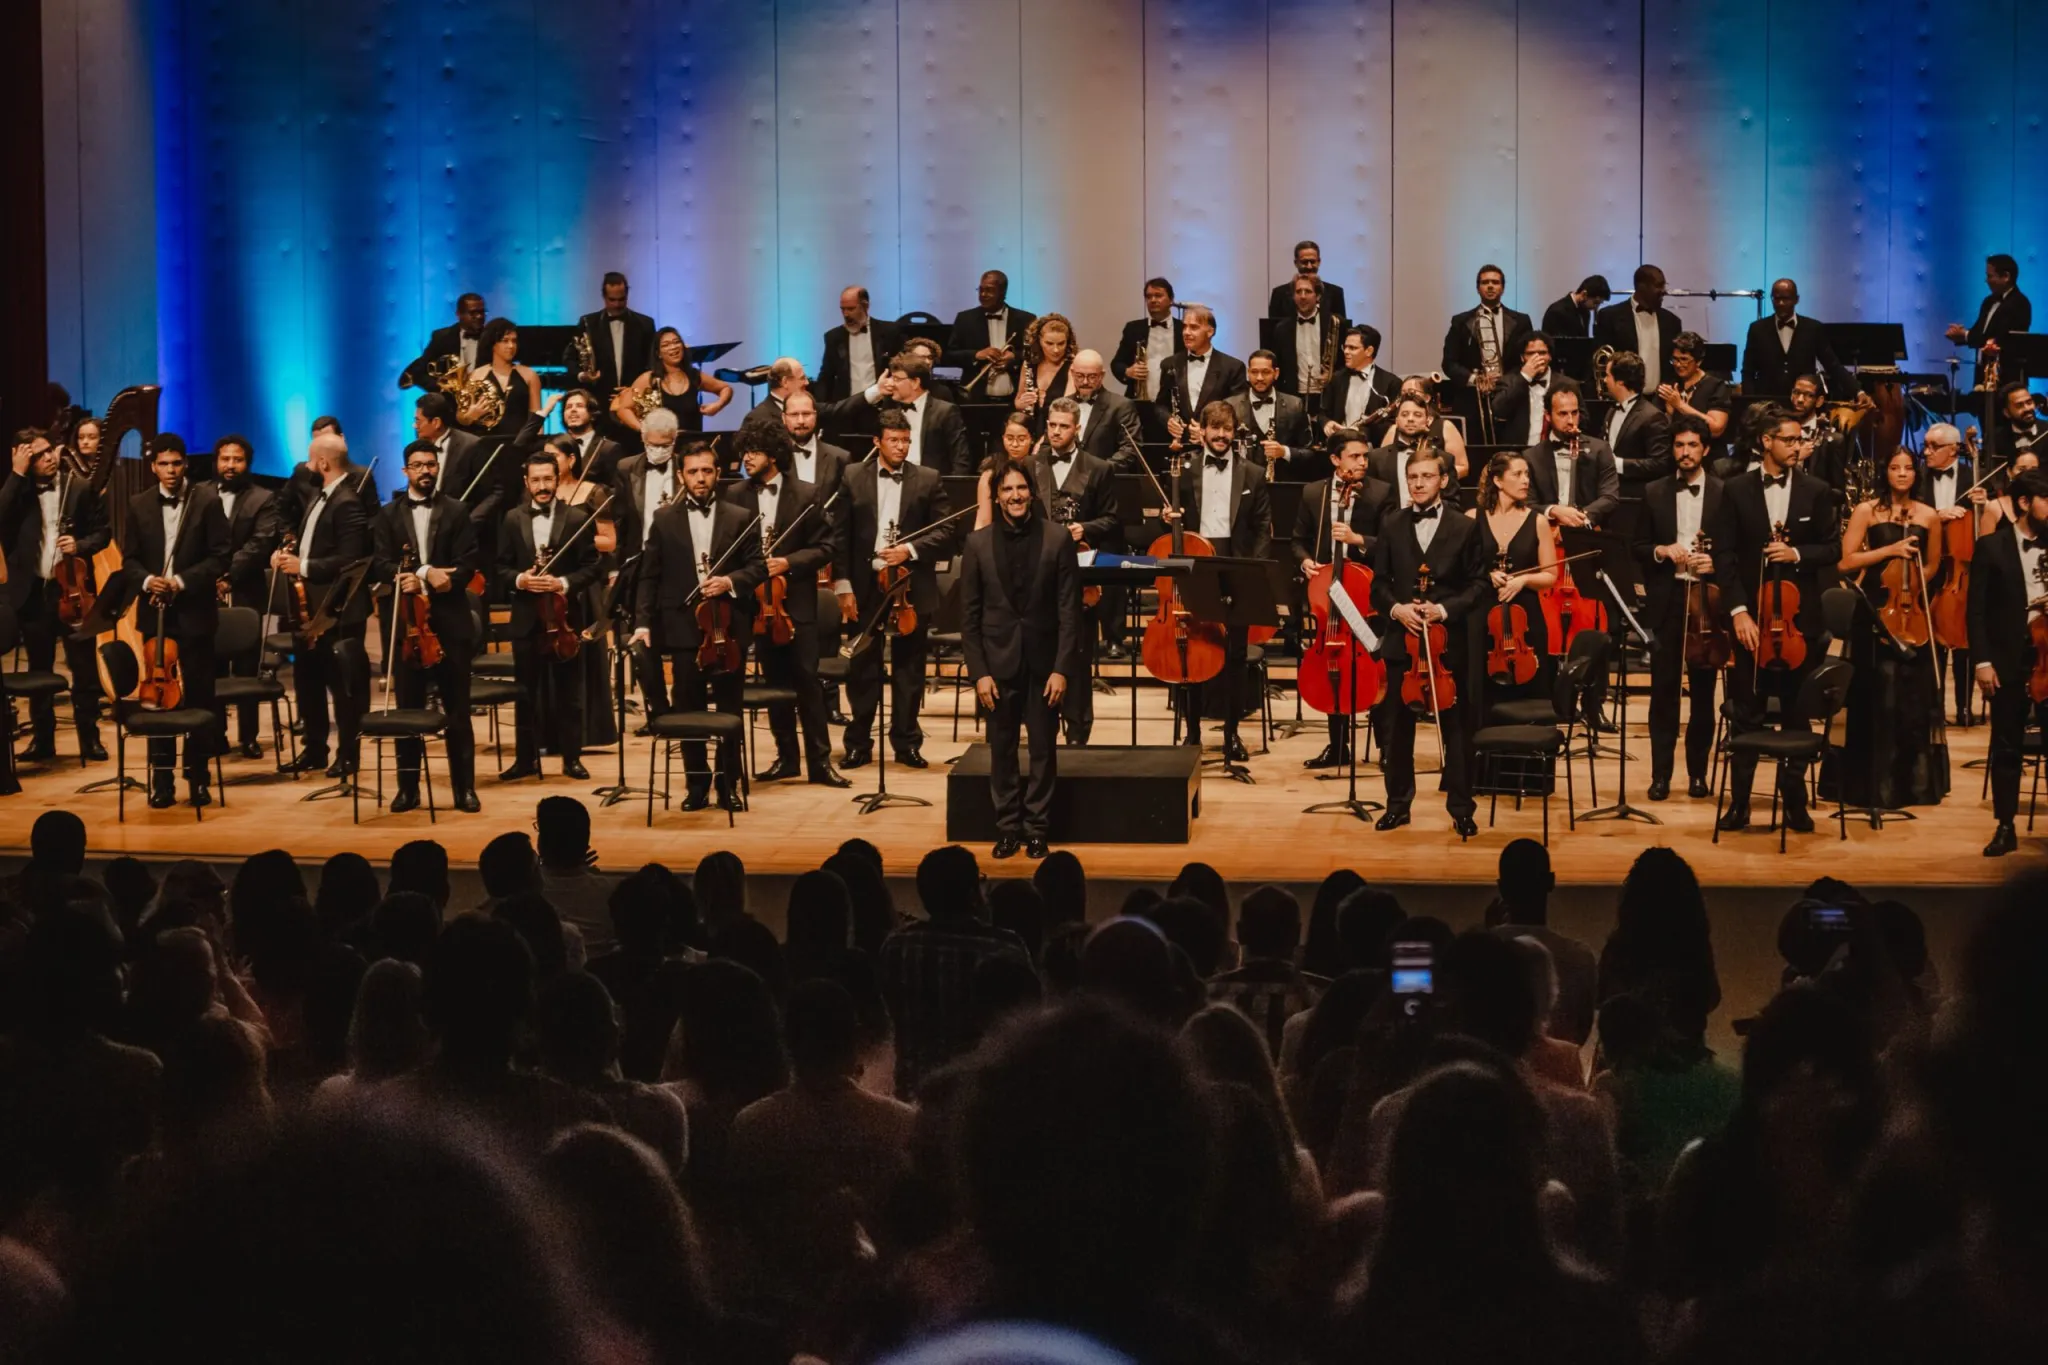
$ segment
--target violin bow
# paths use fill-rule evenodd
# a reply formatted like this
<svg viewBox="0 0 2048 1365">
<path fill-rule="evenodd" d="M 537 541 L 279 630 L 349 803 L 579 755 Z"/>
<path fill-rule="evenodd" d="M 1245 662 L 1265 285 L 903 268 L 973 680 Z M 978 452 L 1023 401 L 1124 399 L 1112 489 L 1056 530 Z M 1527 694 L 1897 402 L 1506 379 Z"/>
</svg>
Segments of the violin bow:
<svg viewBox="0 0 2048 1365">
<path fill-rule="evenodd" d="M 708 573 L 704 575 L 686 599 L 684 607 L 693 606 L 703 594 L 704 582 L 718 574 L 735 552 L 753 536 L 763 516 L 758 511 L 742 533 L 731 542 Z"/>
<path fill-rule="evenodd" d="M 594 527 L 613 500 L 613 495 L 608 491 L 605 498 L 591 513 L 559 546 L 554 547 L 538 571 L 544 575 L 551 576 L 552 566 L 583 532 Z"/>
</svg>

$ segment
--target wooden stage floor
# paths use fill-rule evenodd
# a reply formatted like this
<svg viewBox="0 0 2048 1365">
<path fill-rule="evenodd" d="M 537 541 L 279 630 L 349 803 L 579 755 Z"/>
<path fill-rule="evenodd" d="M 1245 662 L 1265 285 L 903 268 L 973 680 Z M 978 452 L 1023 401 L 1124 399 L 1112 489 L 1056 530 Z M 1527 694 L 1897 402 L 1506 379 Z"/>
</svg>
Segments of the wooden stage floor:
<svg viewBox="0 0 2048 1365">
<path fill-rule="evenodd" d="M 924 852 L 945 841 L 945 761 L 975 738 L 967 714 L 951 740 L 953 691 L 949 682 L 928 691 L 923 719 L 929 770 L 889 766 L 889 789 L 933 802 L 860 815 L 846 792 L 799 783 L 754 784 L 752 806 L 729 831 L 723 812 L 656 810 L 653 829 L 645 824 L 645 798 L 598 810 L 590 793 L 614 780 L 617 758 L 610 750 L 585 755 L 592 780 L 572 783 L 553 769 L 543 781 L 502 785 L 479 717 L 481 814 L 384 814 L 364 799 L 364 823 L 352 824 L 347 799 L 302 800 L 325 782 L 269 776 L 270 761 L 230 760 L 227 776 L 265 775 L 236 786 L 198 822 L 187 804 L 156 812 L 130 792 L 126 824 L 117 823 L 114 793 L 77 794 L 81 784 L 112 775 L 112 763 L 80 770 L 60 714 L 60 762 L 22 771 L 23 794 L 0 802 L 0 855 L 25 852 L 30 824 L 45 809 L 74 809 L 88 822 L 94 854 L 226 859 L 281 845 L 305 860 L 352 849 L 380 861 L 408 839 L 436 837 L 458 863 L 470 863 L 495 834 L 531 828 L 535 802 L 550 793 L 578 796 L 593 804 L 593 843 L 606 867 L 626 869 L 652 859 L 683 868 L 718 848 L 736 851 L 752 871 L 783 875 L 813 868 L 844 839 L 858 835 L 880 846 L 891 875 L 908 875 Z M 1852 819 L 1846 842 L 1839 841 L 1829 805 L 1816 807 L 1817 833 L 1792 836 L 1786 855 L 1761 825 L 1768 799 L 1755 803 L 1756 826 L 1711 844 L 1713 800 L 1646 801 L 1649 747 L 1640 698 L 1631 697 L 1629 796 L 1663 823 L 1600 821 L 1567 830 L 1562 790 L 1552 801 L 1551 857 L 1562 885 L 1616 885 L 1640 849 L 1658 843 L 1677 848 L 1711 886 L 1795 887 L 1824 874 L 1887 887 L 1989 886 L 2048 849 L 2048 822 L 2006 860 L 1980 856 L 1993 827 L 1980 770 L 1962 765 L 1985 754 L 1987 729 L 1951 730 L 1952 793 L 1945 803 L 1878 831 Z M 1430 774 L 1421 775 L 1413 825 L 1384 835 L 1346 815 L 1304 815 L 1304 806 L 1343 797 L 1343 781 L 1320 781 L 1300 765 L 1324 744 L 1323 719 L 1311 713 L 1299 732 L 1251 759 L 1256 786 L 1207 775 L 1193 840 L 1186 845 L 1072 844 L 1093 878 L 1165 880 L 1186 860 L 1207 860 L 1232 882 L 1311 882 L 1342 866 L 1385 882 L 1473 884 L 1492 881 L 1499 851 L 1512 838 L 1540 833 L 1538 804 L 1502 802 L 1492 829 L 1481 797 L 1479 837 L 1462 844 L 1453 833 Z M 1128 742 L 1130 701 L 1123 675 L 1112 674 L 1115 696 L 1097 694 L 1097 741 Z M 1139 742 L 1159 745 L 1171 739 L 1163 688 L 1139 688 Z M 647 740 L 631 740 L 626 754 L 629 782 L 647 779 Z M 1614 800 L 1617 761 L 1597 762 L 1600 802 Z M 984 861 L 991 875 L 1028 875 L 1031 863 Z M 1377 771 L 1360 769 L 1360 796 L 1383 798 Z M 1432 767 L 1435 742 L 1426 729 L 1418 738 L 1419 762 Z M 873 790 L 873 766 L 853 771 L 854 793 Z M 1292 695 L 1275 703 L 1277 721 L 1292 720 Z M 1580 807 L 1590 808 L 1582 762 L 1578 767 Z M 445 772 L 436 750 L 437 793 L 446 800 Z M 1245 739 L 1256 746 L 1257 724 L 1246 723 Z"/>
</svg>

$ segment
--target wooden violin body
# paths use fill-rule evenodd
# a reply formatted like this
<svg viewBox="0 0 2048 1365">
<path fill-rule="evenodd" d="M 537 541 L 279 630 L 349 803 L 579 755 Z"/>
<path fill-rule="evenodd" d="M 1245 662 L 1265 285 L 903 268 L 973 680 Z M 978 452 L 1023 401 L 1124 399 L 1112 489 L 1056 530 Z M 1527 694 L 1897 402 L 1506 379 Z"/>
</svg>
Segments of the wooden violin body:
<svg viewBox="0 0 2048 1365">
<path fill-rule="evenodd" d="M 92 614 L 97 599 L 91 562 L 74 553 L 60 555 L 54 569 L 53 578 L 59 589 L 57 609 L 60 622 L 73 628 L 81 624 Z M 59 536 L 69 536 L 72 530 L 66 518 L 59 523 Z"/>
<path fill-rule="evenodd" d="M 1759 587 L 1757 611 L 1757 625 L 1760 637 L 1756 657 L 1758 667 L 1795 670 L 1803 666 L 1808 652 L 1808 644 L 1796 621 L 1801 607 L 1801 592 L 1796 583 L 1766 560 Z M 1783 522 L 1773 528 L 1773 543 L 1782 543 L 1785 539 Z"/>
<path fill-rule="evenodd" d="M 177 641 L 162 634 L 145 638 L 141 652 L 142 674 L 135 695 L 136 704 L 147 710 L 176 710 L 182 706 L 184 696 L 179 668 L 179 654 Z"/>
<path fill-rule="evenodd" d="M 1710 581 L 1700 580 L 1687 582 L 1683 652 L 1686 665 L 1692 668 L 1726 669 L 1732 660 L 1734 645 L 1729 615 L 1722 609 L 1719 587 Z M 1694 548 L 1698 553 L 1711 554 L 1711 540 L 1702 532 L 1695 536 Z"/>
<path fill-rule="evenodd" d="M 695 619 L 700 635 L 695 659 L 699 670 L 706 673 L 737 672 L 743 664 L 745 643 L 734 624 L 734 607 L 729 593 L 714 597 L 700 597 L 695 607 Z M 709 555 L 700 557 L 699 585 L 712 576 Z"/>
<path fill-rule="evenodd" d="M 1448 633 L 1443 622 L 1431 621 L 1420 631 L 1407 631 L 1405 636 L 1408 664 L 1402 679 L 1402 702 L 1411 710 L 1426 716 L 1439 717 L 1457 704 L 1455 681 L 1446 664 Z M 1430 571 L 1425 567 L 1419 572 L 1415 603 L 1419 606 L 1427 603 L 1431 585 Z"/>
<path fill-rule="evenodd" d="M 1525 685 L 1535 678 L 1541 660 L 1527 641 L 1528 622 L 1526 609 L 1518 603 L 1497 603 L 1488 610 L 1486 618 L 1489 644 L 1486 667 L 1489 681 L 1499 685 Z M 1511 572 L 1508 554 L 1502 552 L 1497 567 L 1501 572 Z"/>
<path fill-rule="evenodd" d="M 1325 715 L 1352 715 L 1368 710 L 1382 699 L 1386 690 L 1385 662 L 1374 656 L 1331 602 L 1331 586 L 1341 584 L 1346 595 L 1363 612 L 1369 602 L 1373 578 L 1370 569 L 1344 558 L 1318 568 L 1307 582 L 1307 600 L 1315 627 L 1314 643 L 1305 646 L 1296 682 L 1302 703 Z"/>
<path fill-rule="evenodd" d="M 759 605 L 753 624 L 753 632 L 756 637 L 764 637 L 774 645 L 788 645 L 795 637 L 795 624 L 787 609 L 787 575 L 773 575 L 756 588 L 756 598 Z M 772 556 L 773 546 L 770 536 L 764 531 L 763 538 L 764 561 Z"/>
<path fill-rule="evenodd" d="M 1918 554 L 1888 559 L 1881 568 L 1879 580 L 1884 594 L 1877 613 L 1885 630 L 1898 645 L 1906 649 L 1924 648 L 1934 637 L 1925 587 L 1924 571 Z"/>
<path fill-rule="evenodd" d="M 1145 628 L 1140 658 L 1153 677 L 1170 684 L 1199 683 L 1218 676 L 1226 665 L 1224 626 L 1196 619 L 1178 600 L 1174 579 L 1170 575 L 1156 578 L 1157 608 Z M 1153 540 L 1147 553 L 1155 557 L 1211 557 L 1216 551 L 1202 536 L 1183 530 L 1177 506 L 1167 508 L 1174 515 L 1169 531 Z M 1169 477 L 1177 489 L 1183 463 L 1177 454 L 1170 460 Z"/>
<path fill-rule="evenodd" d="M 444 647 L 431 623 L 431 607 L 429 598 L 423 593 L 398 593 L 396 597 L 400 620 L 402 658 L 417 667 L 430 668 L 438 666 L 445 657 Z M 410 573 L 417 567 L 411 545 L 407 544 L 402 552 L 401 573 Z"/>
<path fill-rule="evenodd" d="M 1606 634 L 1609 629 L 1608 615 L 1604 602 L 1580 594 L 1570 570 L 1560 563 L 1555 584 L 1541 594 L 1549 635 L 1549 652 L 1554 656 L 1565 656 L 1579 636 L 1588 630 Z M 1557 558 L 1561 561 L 1565 558 L 1561 533 L 1552 528 Z"/>
<path fill-rule="evenodd" d="M 576 657 L 581 647 L 580 633 L 570 624 L 568 600 L 565 592 L 535 592 L 534 608 L 541 627 L 539 635 L 543 654 L 563 662 Z M 543 558 L 538 556 L 532 572 L 538 576 L 549 571 Z"/>
<path fill-rule="evenodd" d="M 2034 651 L 2033 665 L 2027 686 L 2030 699 L 2037 704 L 2048 702 L 2048 611 L 2036 610 L 2030 616 L 2030 638 Z"/>
</svg>

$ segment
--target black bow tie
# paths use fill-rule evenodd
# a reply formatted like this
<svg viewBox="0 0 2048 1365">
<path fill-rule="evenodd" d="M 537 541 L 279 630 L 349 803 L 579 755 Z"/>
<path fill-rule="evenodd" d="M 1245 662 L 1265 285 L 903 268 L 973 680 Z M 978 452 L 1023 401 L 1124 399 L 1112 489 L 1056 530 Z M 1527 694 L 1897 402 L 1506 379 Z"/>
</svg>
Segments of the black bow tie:
<svg viewBox="0 0 2048 1365">
<path fill-rule="evenodd" d="M 408 496 L 406 500 L 408 505 L 414 508 L 425 508 L 431 506 L 432 498 L 420 498 Z"/>
<path fill-rule="evenodd" d="M 1205 463 L 1209 469 L 1221 470 L 1227 468 L 1230 462 L 1229 452 L 1221 454 L 1210 453 L 1205 456 Z"/>
<path fill-rule="evenodd" d="M 686 496 L 684 500 L 685 506 L 691 513 L 709 514 L 712 510 L 713 504 L 707 500 L 701 500 L 692 496 Z"/>
<path fill-rule="evenodd" d="M 1681 491 L 1690 495 L 1699 496 L 1702 490 L 1702 484 L 1696 482 L 1683 485 Z"/>
<path fill-rule="evenodd" d="M 2037 539 L 2031 539 L 2023 537 L 2020 542 L 2022 553 L 2031 553 L 2041 548 L 2041 542 Z"/>
<path fill-rule="evenodd" d="M 1931 471 L 1932 477 L 1936 479 L 1951 478 L 1956 477 L 1957 469 L 1953 466 L 1937 469 Z"/>
<path fill-rule="evenodd" d="M 1191 353 L 1186 358 L 1188 365 L 1201 364 L 1206 364 L 1210 357 L 1208 353 L 1198 355 Z"/>
<path fill-rule="evenodd" d="M 184 499 L 182 495 L 176 496 L 167 496 L 159 494 L 158 500 L 160 505 L 167 508 L 174 508 L 180 505 Z"/>
<path fill-rule="evenodd" d="M 1056 467 L 1071 464 L 1075 453 L 1072 449 L 1062 453 L 1054 449 L 1048 452 L 1051 463 Z"/>
<path fill-rule="evenodd" d="M 1762 481 L 1765 488 L 1771 488 L 1785 486 L 1789 483 L 1789 473 L 1776 476 L 1765 476 Z"/>
<path fill-rule="evenodd" d="M 878 468 L 878 475 L 881 479 L 900 484 L 905 477 L 901 469 L 891 470 L 884 468 Z"/>
<path fill-rule="evenodd" d="M 1413 518 L 1418 521 L 1433 520 L 1437 518 L 1441 509 L 1441 504 L 1433 504 L 1427 508 L 1411 507 Z"/>
<path fill-rule="evenodd" d="M 52 479 L 36 479 L 36 488 L 39 495 L 53 491 L 56 487 L 56 481 Z"/>
<path fill-rule="evenodd" d="M 1074 396 L 1073 401 L 1083 405 L 1092 405 L 1096 400 L 1097 395 L 1092 393 L 1087 395 L 1078 395 Z"/>
<path fill-rule="evenodd" d="M 991 310 L 984 310 L 984 317 L 989 320 L 998 320 L 1002 318 L 1006 310 L 1002 309 Z"/>
<path fill-rule="evenodd" d="M 1273 407 L 1274 401 L 1270 396 L 1254 398 L 1252 405 L 1253 408 Z"/>
<path fill-rule="evenodd" d="M 554 511 L 553 503 L 545 505 L 535 504 L 529 508 L 531 516 L 537 519 L 550 518 Z"/>
</svg>

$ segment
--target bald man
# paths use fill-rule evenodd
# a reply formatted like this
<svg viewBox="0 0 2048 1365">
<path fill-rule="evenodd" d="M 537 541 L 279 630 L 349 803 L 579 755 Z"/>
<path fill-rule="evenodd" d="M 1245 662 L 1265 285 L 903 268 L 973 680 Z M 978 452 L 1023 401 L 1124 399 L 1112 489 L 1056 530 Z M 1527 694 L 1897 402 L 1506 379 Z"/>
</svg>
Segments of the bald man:
<svg viewBox="0 0 2048 1365">
<path fill-rule="evenodd" d="M 1107 368 L 1104 359 L 1093 348 L 1078 350 L 1069 371 L 1070 395 L 1079 406 L 1081 426 L 1079 444 L 1082 450 L 1109 464 L 1116 473 L 1137 473 L 1139 468 L 1140 420 L 1136 405 L 1129 399 L 1106 389 L 1104 383 Z"/>
<path fill-rule="evenodd" d="M 841 292 L 838 305 L 844 322 L 824 333 L 823 357 L 812 389 L 821 403 L 839 402 L 872 386 L 885 370 L 888 360 L 902 349 L 903 337 L 899 324 L 870 316 L 870 295 L 864 285 L 850 285 Z"/>
<path fill-rule="evenodd" d="M 292 771 L 326 771 L 329 776 L 345 779 L 356 771 L 358 721 L 369 696 L 367 661 L 362 649 L 370 603 L 369 588 L 358 583 L 351 592 L 348 570 L 369 555 L 368 516 L 363 502 L 355 495 L 346 442 L 338 433 L 322 432 L 309 446 L 307 466 L 318 485 L 280 529 L 296 535 L 296 550 L 277 549 L 270 561 L 282 578 L 296 578 L 304 584 L 307 604 L 314 614 L 330 606 L 336 622 L 313 647 L 296 650 L 293 660 L 298 712 L 303 724 L 301 749 Z M 345 642 L 353 642 L 350 684 L 344 696 L 337 649 Z M 327 695 L 335 691 L 340 746 L 330 762 L 330 722 Z"/>
</svg>

